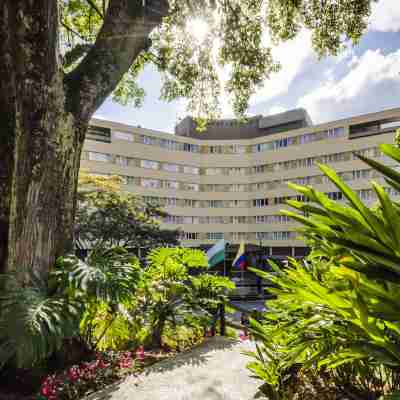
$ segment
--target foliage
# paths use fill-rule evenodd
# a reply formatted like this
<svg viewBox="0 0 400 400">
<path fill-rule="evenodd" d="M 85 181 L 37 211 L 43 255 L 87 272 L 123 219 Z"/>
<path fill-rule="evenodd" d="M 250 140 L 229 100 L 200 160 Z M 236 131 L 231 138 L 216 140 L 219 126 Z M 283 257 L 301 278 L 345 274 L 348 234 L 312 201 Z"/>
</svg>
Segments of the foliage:
<svg viewBox="0 0 400 400">
<path fill-rule="evenodd" d="M 113 181 L 88 181 L 86 178 L 85 183 L 101 190 L 81 190 L 81 197 L 76 214 L 75 223 L 75 236 L 78 242 L 87 246 L 104 247 L 122 246 L 128 248 L 151 248 L 178 244 L 179 231 L 175 230 L 160 229 L 158 219 L 167 215 L 159 208 L 143 202 L 130 193 L 124 193 L 113 189 Z"/>
<path fill-rule="evenodd" d="M 328 166 L 319 166 L 347 200 L 345 204 L 336 202 L 311 187 L 292 185 L 290 186 L 307 197 L 310 202 L 304 203 L 293 201 L 287 202 L 299 212 L 282 211 L 302 224 L 300 230 L 312 249 L 307 261 L 299 262 L 292 260 L 289 269 L 281 270 L 274 264 L 274 274 L 258 271 L 257 273 L 274 282 L 276 299 L 268 302 L 268 311 L 262 324 L 252 321 L 253 332 L 262 342 L 252 356 L 256 360 L 248 365 L 254 373 L 266 382 L 269 390 L 277 398 L 284 395 L 288 380 L 292 379 L 291 371 L 296 368 L 304 374 L 319 374 L 333 380 L 338 391 L 350 390 L 374 398 L 400 390 L 400 322 L 398 309 L 400 284 L 399 241 L 400 211 L 399 204 L 390 198 L 387 192 L 395 193 L 400 187 L 400 174 L 394 169 L 372 160 L 359 156 L 362 160 L 381 173 L 385 180 L 386 186 L 371 182 L 379 203 L 371 208 L 364 205 L 354 192 Z M 381 149 L 388 157 L 400 162 L 400 150 L 390 145 L 380 145 Z"/>
<path fill-rule="evenodd" d="M 37 400 L 75 400 L 83 397 L 92 392 L 97 391 L 118 380 L 122 377 L 135 371 L 140 368 L 141 362 L 136 360 L 131 352 L 123 352 L 119 353 L 113 352 L 105 352 L 103 353 L 98 353 L 96 359 L 89 362 L 84 362 L 78 365 L 71 366 L 68 370 L 47 376 L 42 383 Z"/>
<path fill-rule="evenodd" d="M 324 1 L 318 0 L 240 0 L 170 0 L 168 13 L 159 27 L 147 38 L 143 50 L 113 92 L 113 99 L 126 105 L 130 100 L 137 106 L 143 102 L 144 90 L 138 85 L 137 77 L 146 65 L 153 64 L 163 75 L 162 97 L 167 100 L 184 97 L 188 99 L 188 111 L 199 117 L 216 117 L 220 109 L 219 101 L 223 92 L 227 93 L 237 114 L 244 115 L 250 97 L 270 75 L 279 69 L 279 64 L 272 59 L 270 44 L 264 38 L 269 34 L 274 43 L 291 39 L 304 27 L 312 31 L 312 45 L 319 55 L 337 54 L 349 40 L 356 44 L 366 30 L 373 0 L 344 0 L 340 2 L 333 0 Z M 62 33 L 65 68 L 70 71 L 94 45 L 110 2 L 106 0 L 68 0 L 62 2 Z M 146 10 L 133 5 L 131 12 L 137 15 L 146 15 Z M 156 2 L 148 1 L 148 8 L 161 7 L 166 1 Z M 201 22 L 206 25 L 206 31 L 201 36 Z"/>
<path fill-rule="evenodd" d="M 137 259 L 121 248 L 106 249 L 97 249 L 91 252 L 86 263 L 74 257 L 59 258 L 55 268 L 46 279 L 32 274 L 28 280 L 29 284 L 22 285 L 15 275 L 1 275 L 1 284 L 4 289 L 0 297 L 0 368 L 7 362 L 12 362 L 17 368 L 30 367 L 47 358 L 62 347 L 65 339 L 80 336 L 90 349 L 115 347 L 131 338 L 131 332 L 122 329 L 127 319 L 125 307 L 131 305 L 140 276 L 140 270 Z"/>
<path fill-rule="evenodd" d="M 77 334 L 82 305 L 79 299 L 67 297 L 50 286 L 47 279 L 31 274 L 28 285 L 22 287 L 15 275 L 4 275 L 0 277 L 3 290 L 0 296 L 0 369 L 8 362 L 12 362 L 18 367 L 31 367 L 57 350 L 62 346 L 65 337 Z"/>
<path fill-rule="evenodd" d="M 208 267 L 208 261 L 204 252 L 196 249 L 172 248 L 160 248 L 152 251 L 148 257 L 148 265 L 144 273 L 144 277 L 138 299 L 140 307 L 151 330 L 151 341 L 154 346 L 162 347 L 162 338 L 165 326 L 169 322 L 175 327 L 189 322 L 189 317 L 194 317 L 198 319 L 209 318 L 211 313 L 215 312 L 217 305 L 224 301 L 226 294 L 234 288 L 234 284 L 226 278 L 215 276 L 200 272 Z M 194 276 L 197 271 L 198 275 Z"/>
<path fill-rule="evenodd" d="M 81 335 L 83 340 L 89 348 L 116 348 L 120 343 L 128 341 L 130 335 L 126 307 L 131 306 L 141 275 L 140 269 L 137 258 L 132 256 L 123 248 L 114 248 L 110 249 L 94 248 L 84 262 L 75 257 L 59 259 L 57 275 L 58 282 L 66 287 L 66 292 L 80 298 L 85 305 L 85 311 L 80 322 Z"/>
</svg>

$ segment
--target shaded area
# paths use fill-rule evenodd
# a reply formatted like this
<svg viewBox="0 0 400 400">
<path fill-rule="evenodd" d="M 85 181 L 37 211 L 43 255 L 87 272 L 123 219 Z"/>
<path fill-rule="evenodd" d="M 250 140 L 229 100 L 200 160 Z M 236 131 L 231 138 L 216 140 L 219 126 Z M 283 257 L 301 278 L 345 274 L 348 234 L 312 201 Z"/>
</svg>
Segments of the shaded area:
<svg viewBox="0 0 400 400">
<path fill-rule="evenodd" d="M 243 343 L 224 337 L 213 337 L 188 352 L 180 354 L 173 358 L 165 360 L 149 368 L 139 377 L 130 377 L 121 383 L 89 397 L 89 400 L 126 400 L 130 399 L 141 400 L 247 400 L 254 399 L 256 395 L 261 382 L 251 377 L 249 372 L 245 367 L 249 359 L 240 352 L 251 349 L 254 345 L 249 342 Z"/>
</svg>

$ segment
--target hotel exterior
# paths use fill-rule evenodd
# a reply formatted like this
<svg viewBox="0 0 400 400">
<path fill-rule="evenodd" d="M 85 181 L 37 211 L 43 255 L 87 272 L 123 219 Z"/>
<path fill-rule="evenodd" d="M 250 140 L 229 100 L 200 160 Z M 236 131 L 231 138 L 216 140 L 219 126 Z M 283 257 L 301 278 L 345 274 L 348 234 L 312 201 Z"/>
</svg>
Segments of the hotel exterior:
<svg viewBox="0 0 400 400">
<path fill-rule="evenodd" d="M 311 185 L 336 200 L 344 200 L 338 191 L 321 172 L 316 164 L 323 163 L 332 166 L 366 203 L 376 201 L 369 183 L 371 179 L 381 181 L 379 175 L 358 159 L 354 153 L 362 154 L 390 165 L 391 161 L 382 155 L 378 148 L 380 143 L 392 143 L 396 127 L 400 127 L 400 108 L 374 113 L 317 125 L 313 125 L 306 111 L 299 109 L 267 117 L 259 116 L 253 117 L 244 123 L 236 120 L 218 120 L 210 124 L 205 132 L 198 133 L 191 118 L 187 117 L 176 126 L 175 135 L 93 118 L 82 156 L 81 167 L 95 174 L 118 175 L 122 177 L 125 190 L 142 197 L 145 201 L 162 206 L 170 214 L 163 222 L 164 228 L 180 228 L 182 232 L 182 245 L 191 247 L 210 245 L 223 238 L 234 245 L 243 241 L 250 247 L 261 246 L 272 256 L 301 256 L 305 254 L 305 244 L 295 236 L 296 223 L 279 214 L 287 199 L 303 199 L 288 187 L 287 182 Z"/>
</svg>

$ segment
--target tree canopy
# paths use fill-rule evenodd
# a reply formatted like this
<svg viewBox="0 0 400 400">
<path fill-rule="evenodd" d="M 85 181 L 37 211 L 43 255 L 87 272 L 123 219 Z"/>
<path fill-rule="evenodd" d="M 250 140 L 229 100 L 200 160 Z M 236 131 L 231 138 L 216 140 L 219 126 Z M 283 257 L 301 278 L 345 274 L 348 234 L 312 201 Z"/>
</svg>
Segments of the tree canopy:
<svg viewBox="0 0 400 400">
<path fill-rule="evenodd" d="M 142 248 L 147 249 L 168 246 L 175 246 L 179 244 L 179 230 L 161 229 L 159 220 L 168 215 L 157 207 L 147 203 L 130 193 L 121 191 L 119 177 L 105 177 L 92 175 L 82 172 L 79 179 L 80 185 L 78 192 L 79 198 L 75 221 L 75 236 L 78 246 L 108 248 L 116 246 L 127 248 Z"/>
<path fill-rule="evenodd" d="M 140 106 L 146 91 L 137 84 L 137 77 L 146 64 L 152 64 L 162 73 L 163 83 L 161 98 L 168 101 L 180 98 L 188 98 L 188 111 L 198 118 L 218 116 L 220 111 L 220 96 L 225 93 L 230 99 L 235 112 L 239 117 L 245 114 L 250 96 L 265 83 L 271 74 L 279 70 L 279 61 L 272 58 L 271 45 L 294 38 L 301 29 L 306 28 L 312 32 L 312 45 L 319 56 L 336 55 L 348 42 L 357 43 L 367 28 L 373 0 L 182 0 L 128 1 L 130 13 L 143 14 L 143 23 L 146 13 L 150 11 L 164 17 L 161 24 L 154 29 L 147 38 L 145 46 L 113 91 L 112 98 L 125 105 L 129 103 Z M 109 10 L 113 3 L 122 3 L 118 0 L 63 0 L 61 19 L 65 69 L 72 70 L 82 57 L 93 49 L 103 23 L 112 17 L 117 23 L 118 17 L 110 14 Z"/>
</svg>

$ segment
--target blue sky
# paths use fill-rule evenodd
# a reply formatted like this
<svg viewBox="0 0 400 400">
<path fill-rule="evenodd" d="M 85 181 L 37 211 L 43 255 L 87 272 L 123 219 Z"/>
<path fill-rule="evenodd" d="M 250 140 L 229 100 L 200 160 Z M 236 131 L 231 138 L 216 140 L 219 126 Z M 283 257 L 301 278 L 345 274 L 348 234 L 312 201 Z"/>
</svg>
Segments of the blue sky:
<svg viewBox="0 0 400 400">
<path fill-rule="evenodd" d="M 296 39 L 273 48 L 273 54 L 282 64 L 282 70 L 264 83 L 264 87 L 253 96 L 250 103 L 249 113 L 267 115 L 298 107 L 306 108 L 314 123 L 319 123 L 394 107 L 400 107 L 400 0 L 380 0 L 374 7 L 370 21 L 369 30 L 358 46 L 349 48 L 336 58 L 331 57 L 319 60 L 311 48 L 309 32 L 302 31 Z M 109 98 L 96 113 L 97 117 L 172 133 L 174 126 L 178 119 L 186 115 L 184 100 L 169 103 L 159 100 L 161 81 L 160 75 L 151 67 L 147 67 L 138 79 L 147 92 L 143 107 L 136 109 L 131 106 L 124 107 L 114 103 Z M 223 100 L 223 116 L 231 118 L 232 114 L 229 104 Z"/>
</svg>

